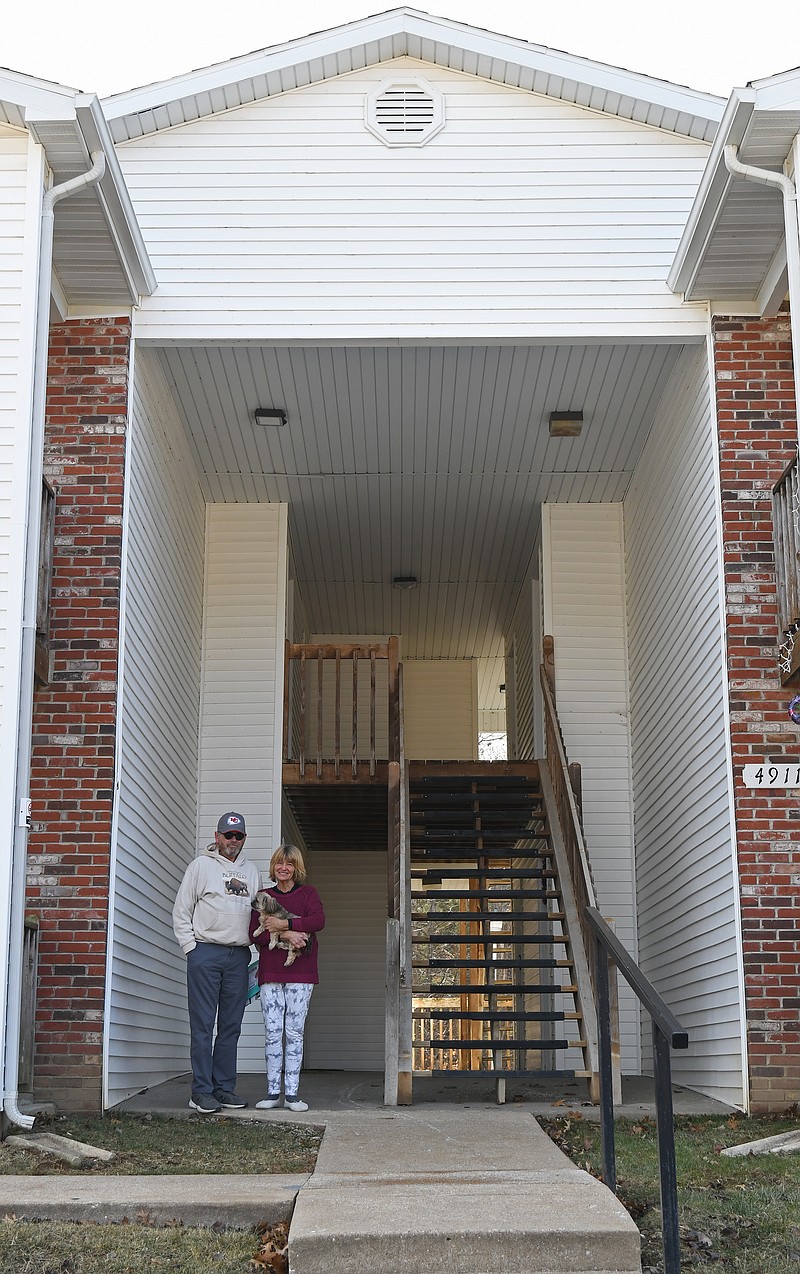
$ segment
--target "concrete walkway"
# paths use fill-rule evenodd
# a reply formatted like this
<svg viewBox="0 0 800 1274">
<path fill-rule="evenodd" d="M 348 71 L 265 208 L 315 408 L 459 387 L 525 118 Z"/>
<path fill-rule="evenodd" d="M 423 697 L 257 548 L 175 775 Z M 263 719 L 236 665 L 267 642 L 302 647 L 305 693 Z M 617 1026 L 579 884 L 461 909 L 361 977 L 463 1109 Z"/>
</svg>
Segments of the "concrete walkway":
<svg viewBox="0 0 800 1274">
<path fill-rule="evenodd" d="M 416 1082 L 413 1108 L 383 1108 L 381 1076 L 338 1073 L 304 1074 L 303 1092 L 312 1109 L 299 1115 L 280 1109 L 263 1113 L 251 1108 L 262 1094 L 263 1077 L 243 1076 L 238 1088 L 252 1106 L 226 1118 L 316 1124 L 326 1129 L 313 1176 L 268 1175 L 125 1177 L 0 1177 L 0 1213 L 39 1218 L 111 1221 L 144 1213 L 157 1223 L 180 1218 L 187 1224 L 253 1225 L 291 1218 L 290 1274 L 501 1274 L 639 1274 L 639 1233 L 622 1206 L 602 1184 L 573 1166 L 542 1130 L 533 1115 L 557 1116 L 579 1109 L 583 1118 L 597 1117 L 581 1089 L 510 1091 L 511 1101 L 502 1107 L 492 1101 L 492 1083 L 469 1079 L 466 1088 Z M 130 1099 L 121 1109 L 196 1118 L 188 1109 L 188 1078 L 182 1077 Z M 654 1113 L 648 1080 L 627 1083 L 621 1113 L 635 1118 Z M 727 1108 L 685 1090 L 676 1091 L 676 1109 L 682 1113 L 721 1113 Z"/>
<path fill-rule="evenodd" d="M 624 1208 L 603 1185 L 571 1164 L 528 1112 L 518 1107 L 461 1110 L 423 1107 L 402 1110 L 334 1114 L 328 1123 L 314 1174 L 298 1195 L 290 1232 L 290 1267 L 292 1274 L 395 1274 L 529 1274 L 639 1272 L 640 1236 Z"/>
</svg>

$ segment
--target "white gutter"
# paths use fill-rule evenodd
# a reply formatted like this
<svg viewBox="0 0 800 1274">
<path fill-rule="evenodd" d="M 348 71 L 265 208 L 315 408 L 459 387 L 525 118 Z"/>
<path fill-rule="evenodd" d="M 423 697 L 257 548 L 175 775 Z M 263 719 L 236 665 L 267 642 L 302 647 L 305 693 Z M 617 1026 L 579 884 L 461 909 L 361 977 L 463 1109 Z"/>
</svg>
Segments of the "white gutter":
<svg viewBox="0 0 800 1274">
<path fill-rule="evenodd" d="M 779 189 L 783 197 L 783 202 L 791 334 L 796 389 L 800 382 L 800 223 L 798 219 L 797 189 L 796 185 L 797 169 L 794 180 L 785 174 L 744 164 L 738 159 L 738 146 L 730 144 L 724 147 L 724 162 L 730 173 L 756 183 Z M 796 159 L 798 152 L 798 143 L 796 138 L 793 150 Z"/>
<path fill-rule="evenodd" d="M 18 716 L 15 808 L 17 812 L 12 861 L 10 930 L 7 974 L 8 998 L 5 1032 L 5 1085 L 3 1109 L 10 1122 L 27 1130 L 33 1127 L 35 1119 L 19 1110 L 19 1058 L 26 870 L 30 806 L 29 790 L 32 744 L 33 699 L 40 528 L 40 511 L 44 448 L 50 301 L 55 204 L 68 196 L 98 182 L 105 172 L 105 155 L 100 151 L 91 153 L 92 169 L 46 191 L 42 202 L 33 380 L 29 484 L 25 524 L 26 541 L 19 709 Z"/>
</svg>

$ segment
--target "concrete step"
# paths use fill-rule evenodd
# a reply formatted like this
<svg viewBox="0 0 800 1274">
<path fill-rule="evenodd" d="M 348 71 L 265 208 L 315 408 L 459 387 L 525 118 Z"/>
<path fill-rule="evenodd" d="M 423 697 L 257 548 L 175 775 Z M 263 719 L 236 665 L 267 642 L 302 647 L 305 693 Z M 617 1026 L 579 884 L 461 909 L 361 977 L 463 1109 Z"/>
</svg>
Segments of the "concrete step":
<svg viewBox="0 0 800 1274">
<path fill-rule="evenodd" d="M 428 1107 L 350 1116 L 338 1113 L 328 1123 L 315 1172 L 298 1196 L 289 1233 L 290 1274 L 330 1274 L 332 1268 L 352 1274 L 544 1274 L 640 1274 L 640 1233 L 620 1203 L 600 1182 L 573 1166 L 526 1111 L 515 1109 L 435 1111 Z"/>
<path fill-rule="evenodd" d="M 188 1226 L 211 1226 L 215 1224 L 243 1228 L 289 1220 L 297 1193 L 309 1179 L 306 1174 L 279 1175 L 265 1174 L 237 1175 L 88 1176 L 60 1175 L 0 1176 L 0 1215 L 13 1214 L 22 1220 L 86 1221 L 100 1223 L 132 1221 L 140 1214 L 148 1217 L 151 1223 L 161 1225 L 177 1220 Z"/>
</svg>

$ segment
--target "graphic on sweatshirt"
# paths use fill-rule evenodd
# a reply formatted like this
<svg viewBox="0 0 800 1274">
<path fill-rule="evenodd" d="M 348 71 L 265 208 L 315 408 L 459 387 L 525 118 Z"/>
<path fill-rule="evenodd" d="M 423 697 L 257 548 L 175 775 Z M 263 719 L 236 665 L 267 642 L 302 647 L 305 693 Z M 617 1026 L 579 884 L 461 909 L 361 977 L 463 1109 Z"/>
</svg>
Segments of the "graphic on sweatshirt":
<svg viewBox="0 0 800 1274">
<path fill-rule="evenodd" d="M 249 893 L 249 888 L 246 880 L 232 874 L 225 874 L 224 879 L 224 889 L 226 893 L 239 897 L 246 897 Z"/>
</svg>

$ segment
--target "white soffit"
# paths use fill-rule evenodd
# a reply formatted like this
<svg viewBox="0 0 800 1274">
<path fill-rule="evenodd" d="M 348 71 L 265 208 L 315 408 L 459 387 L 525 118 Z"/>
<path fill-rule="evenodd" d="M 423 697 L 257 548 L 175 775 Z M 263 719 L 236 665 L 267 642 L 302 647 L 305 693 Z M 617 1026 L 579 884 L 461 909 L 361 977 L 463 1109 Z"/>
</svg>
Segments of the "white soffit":
<svg viewBox="0 0 800 1274">
<path fill-rule="evenodd" d="M 296 576 L 313 632 L 402 632 L 406 656 L 435 658 L 498 657 L 521 590 L 532 574 L 542 501 L 597 502 L 623 499 L 670 374 L 681 354 L 679 346 L 498 346 L 344 347 L 211 346 L 161 348 L 159 357 L 185 425 L 203 491 L 209 501 L 286 501 Z M 550 439 L 547 423 L 551 409 L 582 408 L 586 420 L 580 439 Z M 286 408 L 288 425 L 259 427 L 252 422 L 255 406 Z M 395 575 L 416 575 L 419 586 L 408 593 L 390 587 Z"/>
<path fill-rule="evenodd" d="M 116 142 L 125 141 L 404 56 L 409 57 L 697 139 L 710 141 L 716 132 L 724 104 L 720 98 L 642 75 L 403 7 L 257 52 L 162 82 L 105 99 L 104 106 Z"/>
<path fill-rule="evenodd" d="M 791 72 L 733 92 L 713 146 L 668 279 L 669 286 L 688 300 L 709 300 L 746 313 L 760 313 L 781 298 L 785 289 L 785 252 L 782 198 L 779 190 L 730 175 L 724 163 L 724 146 L 735 145 L 742 163 L 780 173 L 796 135 L 800 130 L 800 72 Z"/>
<path fill-rule="evenodd" d="M 13 72 L 0 71 L 0 121 L 31 134 L 44 150 L 54 185 L 86 172 L 92 165 L 91 155 L 101 150 L 105 157 L 105 173 L 98 183 L 57 204 L 55 212 L 53 261 L 59 287 L 70 306 L 87 308 L 115 306 L 125 310 L 155 290 L 156 282 L 102 109 L 96 97 Z"/>
<path fill-rule="evenodd" d="M 26 126 L 26 112 L 33 111 L 56 118 L 60 116 L 65 118 L 74 113 L 76 90 L 7 69 L 0 69 L 0 122 L 24 130 Z"/>
</svg>

